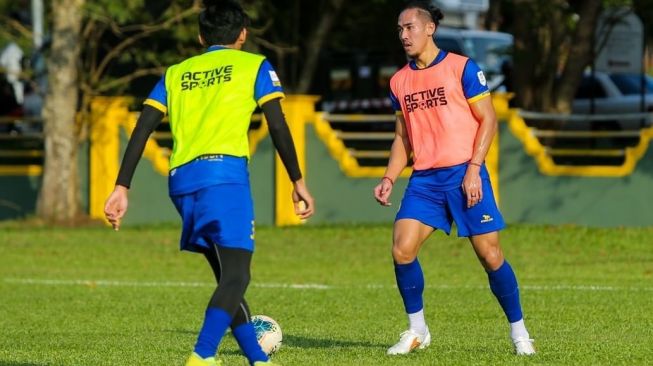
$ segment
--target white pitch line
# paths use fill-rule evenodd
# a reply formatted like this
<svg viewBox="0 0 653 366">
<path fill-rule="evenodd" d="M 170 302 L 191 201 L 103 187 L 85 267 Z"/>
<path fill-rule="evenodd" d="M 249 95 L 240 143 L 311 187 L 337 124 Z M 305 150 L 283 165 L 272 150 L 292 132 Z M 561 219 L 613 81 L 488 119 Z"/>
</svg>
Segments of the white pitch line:
<svg viewBox="0 0 653 366">
<path fill-rule="evenodd" d="M 216 283 L 208 282 L 160 281 L 134 281 L 112 280 L 86 280 L 80 279 L 64 280 L 48 279 L 26 278 L 3 278 L 4 283 L 27 285 L 70 286 L 112 287 L 214 287 Z M 556 285 L 552 286 L 536 285 L 524 285 L 519 288 L 531 291 L 605 291 L 609 292 L 618 291 L 646 292 L 653 291 L 653 287 L 629 287 L 590 285 Z M 257 288 L 269 288 L 311 290 L 325 290 L 354 288 L 373 289 L 396 289 L 395 285 L 372 284 L 357 286 L 337 286 L 311 283 L 305 284 L 279 283 L 252 283 L 250 286 Z M 458 290 L 462 289 L 483 290 L 487 290 L 489 286 L 473 286 L 433 285 L 427 285 L 426 288 L 446 290 Z"/>
<path fill-rule="evenodd" d="M 215 283 L 207 282 L 160 281 L 132 281 L 110 280 L 61 280 L 45 279 L 23 278 L 5 278 L 4 281 L 8 283 L 18 284 L 33 285 L 61 286 L 120 287 L 216 287 Z M 331 289 L 331 286 L 320 284 L 293 284 L 271 283 L 257 283 L 250 286 L 265 288 L 279 288 L 302 289 Z"/>
<path fill-rule="evenodd" d="M 164 281 L 132 281 L 110 280 L 83 280 L 79 279 L 75 280 L 33 279 L 35 278 L 4 278 L 5 282 L 17 284 L 36 285 L 63 286 L 94 286 L 117 287 L 210 287 L 216 285 L 206 282 L 186 282 Z"/>
</svg>

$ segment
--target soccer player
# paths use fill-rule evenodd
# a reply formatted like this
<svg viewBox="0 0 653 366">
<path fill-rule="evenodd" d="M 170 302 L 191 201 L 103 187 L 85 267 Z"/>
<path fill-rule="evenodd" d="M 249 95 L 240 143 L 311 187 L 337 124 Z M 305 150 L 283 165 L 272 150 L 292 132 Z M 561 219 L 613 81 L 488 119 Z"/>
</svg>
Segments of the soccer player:
<svg viewBox="0 0 653 366">
<path fill-rule="evenodd" d="M 132 177 L 149 135 L 167 112 L 174 142 L 173 150 L 170 157 L 169 194 L 183 221 L 180 249 L 201 253 L 206 257 L 219 283 L 206 308 L 204 321 L 192 354 L 187 361 L 186 366 L 212 366 L 221 363 L 216 358 L 217 348 L 229 326 L 242 351 L 251 365 L 273 365 L 258 343 L 244 296 L 250 277 L 250 265 L 254 247 L 254 216 L 248 169 L 249 150 L 247 133 L 253 111 L 260 106 L 268 122 L 271 137 L 294 186 L 292 197 L 297 215 L 304 220 L 314 213 L 314 202 L 302 178 L 293 142 L 281 108 L 280 99 L 284 96 L 279 79 L 268 61 L 262 56 L 240 51 L 247 36 L 248 17 L 239 4 L 231 0 L 204 0 L 205 7 L 199 16 L 199 41 L 208 50 L 201 54 L 169 67 L 146 101 L 128 144 L 114 189 L 105 205 L 105 215 L 117 231 L 128 206 L 127 194 Z"/>
<path fill-rule="evenodd" d="M 390 355 L 403 354 L 430 346 L 431 336 L 425 321 L 423 305 L 424 276 L 417 256 L 420 248 L 429 235 L 437 229 L 450 233 L 452 221 L 456 223 L 459 237 L 468 237 L 476 254 L 488 275 L 491 290 L 498 300 L 510 324 L 512 339 L 517 355 L 529 355 L 535 353 L 529 334 L 524 324 L 515 275 L 509 263 L 505 260 L 500 246 L 498 233 L 505 225 L 495 203 L 487 169 L 484 160 L 497 129 L 496 117 L 483 73 L 471 59 L 438 49 L 432 38 L 443 15 L 439 9 L 431 6 L 427 2 L 413 1 L 405 6 L 398 19 L 398 34 L 405 51 L 411 60 L 393 76 L 390 82 L 392 102 L 397 115 L 396 131 L 387 168 L 381 181 L 374 189 L 375 200 L 388 207 L 394 182 L 405 167 L 412 152 L 414 170 L 411 176 L 395 220 L 392 251 L 397 284 L 409 321 L 409 329 L 401 334 L 398 342 L 387 350 Z"/>
</svg>

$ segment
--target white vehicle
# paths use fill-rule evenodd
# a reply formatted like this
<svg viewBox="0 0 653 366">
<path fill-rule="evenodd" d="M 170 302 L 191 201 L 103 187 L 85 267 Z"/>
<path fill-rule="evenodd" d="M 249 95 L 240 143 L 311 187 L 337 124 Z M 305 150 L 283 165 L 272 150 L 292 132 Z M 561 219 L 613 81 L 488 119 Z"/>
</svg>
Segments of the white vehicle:
<svg viewBox="0 0 653 366">
<path fill-rule="evenodd" d="M 513 44 L 513 36 L 507 33 L 490 31 L 474 30 L 452 28 L 441 26 L 437 28 L 434 39 L 438 47 L 444 50 L 472 58 L 484 72 L 488 81 L 488 86 L 490 90 L 495 90 L 504 80 L 502 69 L 503 64 L 511 62 L 511 56 L 510 51 Z"/>
<path fill-rule="evenodd" d="M 653 112 L 653 78 L 648 75 L 644 76 L 644 107 L 642 111 L 642 85 L 641 74 L 610 74 L 602 72 L 596 72 L 593 79 L 591 73 L 585 73 L 572 104 L 572 112 L 578 114 L 588 114 L 592 112 L 596 114 L 630 114 L 646 112 Z M 621 121 L 622 129 L 635 129 L 641 127 L 641 119 L 632 119 L 628 121 Z M 650 125 L 652 119 L 648 118 L 645 125 Z M 592 98 L 594 106 L 592 110 Z"/>
<path fill-rule="evenodd" d="M 582 75 L 581 82 L 572 101 L 572 115 L 553 114 L 524 111 L 520 112 L 523 117 L 531 120 L 529 124 L 539 128 L 543 125 L 551 127 L 550 123 L 555 122 L 552 126 L 559 130 L 582 131 L 588 130 L 595 131 L 612 131 L 617 132 L 612 136 L 603 136 L 607 139 L 612 138 L 616 139 L 630 137 L 636 138 L 635 142 L 639 141 L 639 133 L 642 128 L 650 127 L 653 123 L 653 78 L 647 75 L 644 76 L 644 92 L 642 96 L 642 74 L 623 74 L 599 72 L 591 73 L 587 72 Z"/>
</svg>

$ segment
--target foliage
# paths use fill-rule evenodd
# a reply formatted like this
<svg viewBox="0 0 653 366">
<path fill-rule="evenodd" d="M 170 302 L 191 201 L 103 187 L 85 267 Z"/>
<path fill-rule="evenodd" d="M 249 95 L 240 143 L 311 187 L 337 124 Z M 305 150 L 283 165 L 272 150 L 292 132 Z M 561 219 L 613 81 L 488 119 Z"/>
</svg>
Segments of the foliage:
<svg viewBox="0 0 653 366">
<path fill-rule="evenodd" d="M 141 95 L 146 93 L 156 78 L 152 77 L 143 85 L 142 76 L 159 75 L 166 66 L 198 52 L 200 48 L 196 40 L 197 30 L 195 13 L 169 23 L 131 44 L 112 58 L 101 71 L 101 75 L 86 75 L 83 79 L 83 90 L 91 94 L 117 95 L 129 90 Z M 320 0 L 309 2 L 298 0 L 241 0 L 253 20 L 250 40 L 246 49 L 266 54 L 279 70 L 285 85 L 290 89 L 298 83 L 306 53 L 311 47 L 310 35 L 321 16 L 327 11 L 332 0 Z M 82 69 L 91 74 L 96 71 L 103 57 L 124 40 L 180 14 L 198 5 L 199 1 L 189 0 L 146 0 L 124 1 L 99 0 L 86 3 L 85 35 Z M 349 55 L 360 50 L 392 60 L 400 60 L 402 53 L 396 38 L 394 24 L 401 3 L 390 0 L 373 0 L 361 2 L 348 2 L 329 35 L 327 46 L 319 52 Z M 23 16 L 29 17 L 29 1 L 0 0 L 0 18 L 9 26 L 0 28 L 0 48 L 10 40 L 17 41 L 29 56 L 32 52 L 30 27 L 18 27 L 19 23 L 9 21 L 22 11 Z M 570 38 L 577 21 L 578 0 L 543 2 L 527 17 L 533 26 L 547 24 L 553 10 L 565 13 L 564 17 L 556 25 L 566 37 L 559 45 L 563 48 L 571 47 Z M 645 0 L 603 0 L 604 6 L 633 6 L 644 21 L 649 39 L 653 39 L 653 4 Z M 514 1 L 494 0 L 501 3 L 501 30 L 513 32 L 514 19 L 520 15 L 514 13 Z M 560 64 L 541 64 L 554 74 Z M 51 3 L 45 0 L 46 10 Z M 567 53 L 561 51 L 561 58 Z"/>
<path fill-rule="evenodd" d="M 149 75 L 162 75 L 166 65 L 178 62 L 198 51 L 196 17 L 200 9 L 198 0 L 179 0 L 157 3 L 142 0 L 125 2 L 117 2 L 109 0 L 100 0 L 95 2 L 89 2 L 85 10 L 87 15 L 83 29 L 83 37 L 87 40 L 83 60 L 83 69 L 88 72 L 83 75 L 82 88 L 89 96 L 100 94 L 119 94 L 136 78 Z"/>
<path fill-rule="evenodd" d="M 15 42 L 24 51 L 27 56 L 33 54 L 32 30 L 29 24 L 30 16 L 29 7 L 25 7 L 22 1 L 0 0 L 0 25 L 0 52 L 8 43 Z M 31 70 L 26 70 L 26 75 L 28 78 Z"/>
<path fill-rule="evenodd" d="M 369 53 L 390 58 L 403 54 L 396 36 L 395 23 L 401 3 L 393 0 L 375 0 L 359 2 L 345 2 L 341 9 L 336 9 L 334 0 L 303 1 L 299 0 L 278 0 L 273 2 L 254 0 L 243 2 L 254 19 L 253 35 L 250 46 L 270 58 L 288 89 L 293 90 L 301 83 L 302 71 L 310 52 L 318 52 L 325 63 L 324 58 L 334 54 L 342 54 L 354 60 L 356 53 Z M 313 36 L 319 23 L 327 13 L 336 13 L 337 17 L 321 49 L 315 50 L 317 40 Z"/>
</svg>

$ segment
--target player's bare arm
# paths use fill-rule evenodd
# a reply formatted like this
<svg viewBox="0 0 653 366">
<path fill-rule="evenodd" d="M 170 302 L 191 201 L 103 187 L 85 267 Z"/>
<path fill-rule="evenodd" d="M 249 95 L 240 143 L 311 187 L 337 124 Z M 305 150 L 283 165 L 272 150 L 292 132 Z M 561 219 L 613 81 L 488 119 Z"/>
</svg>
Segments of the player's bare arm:
<svg viewBox="0 0 653 366">
<path fill-rule="evenodd" d="M 480 173 L 481 166 L 484 161 L 497 130 L 497 124 L 496 115 L 492 104 L 491 97 L 485 97 L 471 104 L 470 107 L 474 116 L 479 123 L 479 128 L 476 135 L 472 157 L 463 181 L 462 188 L 467 197 L 467 206 L 472 207 L 482 200 L 483 194 Z"/>
<path fill-rule="evenodd" d="M 411 146 L 406 129 L 404 117 L 398 114 L 396 121 L 395 137 L 391 148 L 389 162 L 382 180 L 374 189 L 374 197 L 382 206 L 390 206 L 389 198 L 391 194 L 394 183 L 408 163 L 411 151 Z"/>
</svg>

